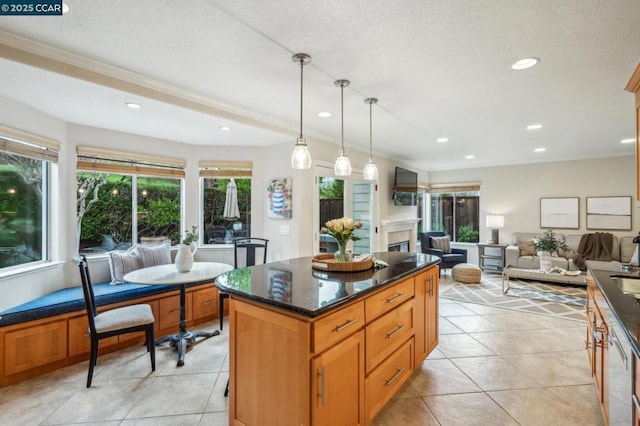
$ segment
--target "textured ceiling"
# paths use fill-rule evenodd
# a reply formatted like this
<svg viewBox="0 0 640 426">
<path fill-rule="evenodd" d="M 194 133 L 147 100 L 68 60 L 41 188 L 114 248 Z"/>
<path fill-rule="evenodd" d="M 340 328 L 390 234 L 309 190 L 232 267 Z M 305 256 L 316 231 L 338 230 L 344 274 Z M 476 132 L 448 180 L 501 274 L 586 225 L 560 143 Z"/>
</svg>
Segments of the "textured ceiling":
<svg viewBox="0 0 640 426">
<path fill-rule="evenodd" d="M 169 1 L 149 0 L 96 2 L 68 0 L 71 12 L 62 17 L 2 17 L 1 30 L 119 67 L 196 95 L 218 109 L 234 114 L 232 120 L 167 104 L 4 60 L 0 61 L 0 95 L 31 105 L 66 121 L 198 144 L 262 146 L 293 141 L 299 124 L 299 68 L 291 60 L 292 53 L 305 52 L 312 56 L 312 63 L 305 68 L 305 135 L 337 143 L 340 139 L 340 91 L 332 84 L 335 79 L 348 78 L 352 85 L 345 90 L 345 147 L 368 151 L 368 107 L 362 100 L 367 97 L 380 98 L 374 109 L 374 155 L 397 158 L 423 168 L 434 169 L 633 155 L 633 145 L 621 145 L 620 139 L 634 137 L 633 95 L 622 90 L 640 59 L 640 1 L 552 0 L 506 1 L 342 0 L 323 1 L 301 0 L 211 0 Z M 539 66 L 518 72 L 509 69 L 512 62 L 529 55 L 541 58 Z M 121 105 L 132 98 L 145 106 L 139 111 L 128 111 Z M 526 131 L 527 124 L 543 123 L 541 131 Z M 324 120 L 315 115 L 321 111 L 332 111 L 333 117 Z M 218 125 L 232 125 L 232 132 L 220 132 Z M 437 137 L 449 137 L 448 143 L 436 144 Z M 536 147 L 546 147 L 545 153 L 533 153 Z"/>
</svg>

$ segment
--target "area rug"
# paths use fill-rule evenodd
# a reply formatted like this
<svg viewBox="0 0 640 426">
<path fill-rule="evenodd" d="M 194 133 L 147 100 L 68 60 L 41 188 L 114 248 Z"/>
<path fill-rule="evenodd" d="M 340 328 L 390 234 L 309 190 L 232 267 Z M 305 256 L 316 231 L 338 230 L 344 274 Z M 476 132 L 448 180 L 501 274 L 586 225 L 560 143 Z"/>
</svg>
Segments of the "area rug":
<svg viewBox="0 0 640 426">
<path fill-rule="evenodd" d="M 480 304 L 521 311 L 583 321 L 585 320 L 584 308 L 586 303 L 586 287 L 544 283 L 538 281 L 514 279 L 510 279 L 510 288 L 506 295 L 502 293 L 502 276 L 495 274 L 483 274 L 480 284 L 469 284 L 457 282 L 448 276 L 441 277 L 441 289 L 440 296 L 447 299 Z"/>
</svg>

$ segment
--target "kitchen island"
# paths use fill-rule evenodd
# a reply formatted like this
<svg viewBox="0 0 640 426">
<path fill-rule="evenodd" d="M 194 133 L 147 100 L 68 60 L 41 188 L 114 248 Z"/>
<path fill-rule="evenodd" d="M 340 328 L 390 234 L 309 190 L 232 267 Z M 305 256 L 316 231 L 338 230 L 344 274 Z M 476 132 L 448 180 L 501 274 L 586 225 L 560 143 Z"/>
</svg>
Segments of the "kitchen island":
<svg viewBox="0 0 640 426">
<path fill-rule="evenodd" d="M 358 272 L 330 272 L 312 269 L 312 257 L 305 257 L 239 269 L 223 274 L 216 279 L 217 288 L 230 295 L 230 360 L 229 423 L 235 425 L 366 425 L 406 381 L 414 370 L 438 344 L 438 257 L 413 253 L 385 252 L 374 254 L 375 258 L 388 263 L 388 267 Z"/>
<path fill-rule="evenodd" d="M 640 304 L 640 272 L 622 272 L 618 262 L 609 262 L 587 261 L 588 270 L 587 279 L 587 304 L 586 308 L 587 320 L 586 347 L 603 415 L 608 424 L 614 425 L 640 424 Z"/>
</svg>

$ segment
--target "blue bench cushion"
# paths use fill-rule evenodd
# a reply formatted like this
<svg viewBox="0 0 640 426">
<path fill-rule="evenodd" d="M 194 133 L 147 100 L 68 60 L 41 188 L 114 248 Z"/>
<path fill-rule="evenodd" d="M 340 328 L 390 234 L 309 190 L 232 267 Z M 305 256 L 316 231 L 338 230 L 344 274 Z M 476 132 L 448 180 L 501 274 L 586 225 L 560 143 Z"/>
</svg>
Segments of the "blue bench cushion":
<svg viewBox="0 0 640 426">
<path fill-rule="evenodd" d="M 9 309 L 0 313 L 0 327 L 39 319 L 85 309 L 85 304 L 82 287 L 78 286 L 62 289 Z M 96 302 L 98 306 L 111 304 L 151 295 L 172 291 L 179 291 L 179 286 L 157 285 L 145 285 L 126 283 L 115 285 L 106 282 L 93 285 Z"/>
</svg>

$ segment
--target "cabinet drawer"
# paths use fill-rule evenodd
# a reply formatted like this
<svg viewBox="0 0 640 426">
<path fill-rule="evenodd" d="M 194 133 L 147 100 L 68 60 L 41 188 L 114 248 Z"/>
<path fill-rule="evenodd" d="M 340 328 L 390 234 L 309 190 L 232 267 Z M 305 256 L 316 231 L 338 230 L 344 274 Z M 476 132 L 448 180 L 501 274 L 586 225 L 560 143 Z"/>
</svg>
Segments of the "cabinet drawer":
<svg viewBox="0 0 640 426">
<path fill-rule="evenodd" d="M 5 375 L 10 375 L 48 364 L 57 361 L 66 359 L 67 353 L 67 321 L 63 319 L 58 321 L 8 332 L 5 335 L 4 347 L 5 353 Z"/>
<path fill-rule="evenodd" d="M 367 324 L 365 331 L 366 351 L 366 369 L 367 373 L 374 369 L 377 365 L 393 352 L 404 342 L 414 334 L 414 305 L 413 299 L 406 302 L 397 308 L 372 322 Z"/>
<path fill-rule="evenodd" d="M 414 279 L 413 277 L 381 291 L 365 299 L 365 303 L 366 321 L 369 322 L 392 309 L 397 307 L 407 300 L 411 299 L 414 295 Z"/>
<path fill-rule="evenodd" d="M 218 291 L 213 287 L 197 290 L 192 293 L 193 301 L 193 319 L 197 319 L 216 316 L 218 309 Z"/>
<path fill-rule="evenodd" d="M 69 337 L 68 345 L 69 351 L 69 357 L 71 357 L 85 353 L 89 353 L 91 349 L 90 344 L 90 340 L 88 320 L 86 316 L 83 316 L 69 319 L 68 323 Z M 99 349 L 118 343 L 118 336 L 114 336 L 105 339 L 101 339 L 99 343 Z"/>
<path fill-rule="evenodd" d="M 160 330 L 173 327 L 176 328 L 179 326 L 180 316 L 180 300 L 179 295 L 171 296 L 159 300 L 159 318 L 156 317 L 156 320 L 159 324 L 159 328 Z M 185 309 L 187 310 L 186 315 L 187 320 L 191 319 L 190 304 L 191 295 L 190 293 L 186 295 L 187 303 Z"/>
<path fill-rule="evenodd" d="M 409 339 L 393 354 L 388 358 L 375 370 L 365 379 L 365 403 L 366 417 L 370 421 L 375 415 L 406 381 L 412 373 L 413 357 L 413 339 Z"/>
<path fill-rule="evenodd" d="M 323 318 L 313 323 L 313 352 L 318 353 L 347 337 L 364 326 L 364 302 L 361 301 L 342 309 Z"/>
</svg>

